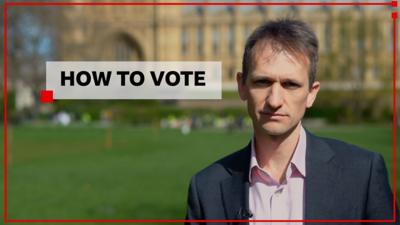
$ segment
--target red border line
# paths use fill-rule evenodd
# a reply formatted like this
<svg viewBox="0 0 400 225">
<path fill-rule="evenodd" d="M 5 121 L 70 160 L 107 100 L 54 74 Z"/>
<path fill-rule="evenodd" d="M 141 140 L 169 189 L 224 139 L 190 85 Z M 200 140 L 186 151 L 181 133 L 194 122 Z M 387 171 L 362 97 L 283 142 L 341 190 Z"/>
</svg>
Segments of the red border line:
<svg viewBox="0 0 400 225">
<path fill-rule="evenodd" d="M 396 164 L 397 158 L 396 153 L 397 143 L 396 138 L 397 140 L 397 111 L 396 104 L 397 106 L 396 99 L 396 80 L 397 58 L 396 34 L 397 30 L 397 12 L 393 12 L 392 14 L 393 28 L 393 78 L 392 76 L 393 82 L 392 81 L 393 89 L 393 141 L 393 219 L 396 220 L 396 189 L 397 171 Z"/>
<path fill-rule="evenodd" d="M 4 0 L 4 49 L 3 47 L 4 61 L 4 97 L 4 149 L 4 223 L 10 222 L 13 223 L 17 222 L 24 223 L 38 223 L 36 222 L 46 223 L 127 223 L 131 222 L 136 223 L 168 222 L 172 223 L 193 222 L 322 222 L 326 223 L 345 222 L 374 222 L 391 223 L 396 222 L 396 213 L 395 209 L 396 201 L 396 124 L 396 69 L 397 65 L 396 56 L 396 33 L 397 27 L 396 23 L 397 13 L 392 13 L 393 23 L 393 162 L 393 216 L 393 220 L 191 220 L 157 219 L 159 220 L 147 219 L 142 220 L 134 219 L 7 219 L 7 142 L 7 6 L 51 6 L 96 5 L 100 6 L 115 5 L 139 5 L 144 6 L 149 5 L 153 6 L 155 5 L 168 6 L 178 5 L 209 6 L 227 6 L 266 5 L 285 6 L 294 5 L 303 6 L 307 5 L 316 6 L 375 6 L 379 5 L 397 7 L 397 1 L 387 2 L 340 2 L 336 3 L 320 2 L 235 2 L 8 2 Z"/>
<path fill-rule="evenodd" d="M 125 219 L 85 219 L 47 219 L 49 220 L 43 219 L 11 219 L 6 222 L 17 223 L 15 222 L 26 223 L 31 223 L 35 222 L 49 223 L 53 222 L 54 223 L 72 222 L 89 223 L 129 223 L 127 222 L 136 223 L 150 223 L 154 222 L 163 223 L 180 223 L 187 222 L 191 223 L 198 222 L 196 223 L 213 222 L 318 222 L 335 223 L 352 222 L 356 223 L 361 222 L 377 222 L 386 223 L 395 222 L 392 220 L 181 220 L 183 219 L 177 220 L 163 219 L 155 220 L 147 219 L 141 220 L 129 219 L 123 220 Z"/>
<path fill-rule="evenodd" d="M 4 165 L 3 163 L 4 169 L 4 195 L 3 218 L 5 223 L 7 220 L 7 160 L 7 107 L 7 4 L 6 0 L 5 0 L 3 8 L 4 12 L 4 24 L 3 29 L 4 27 L 3 33 L 4 31 L 3 61 L 4 76 L 3 83 L 4 87 L 3 94 L 3 116 L 4 116 L 3 120 L 4 132 L 3 130 L 4 138 L 4 142 L 3 140 L 4 146 Z"/>
<path fill-rule="evenodd" d="M 393 6 L 393 2 L 6 2 L 5 4 L 12 6 L 61 6 L 80 5 L 78 6 L 89 5 L 109 6 L 116 5 L 129 5 L 152 6 L 156 5 L 167 6 L 255 6 L 259 5 L 272 6 L 293 6 L 291 5 L 300 6 Z"/>
</svg>

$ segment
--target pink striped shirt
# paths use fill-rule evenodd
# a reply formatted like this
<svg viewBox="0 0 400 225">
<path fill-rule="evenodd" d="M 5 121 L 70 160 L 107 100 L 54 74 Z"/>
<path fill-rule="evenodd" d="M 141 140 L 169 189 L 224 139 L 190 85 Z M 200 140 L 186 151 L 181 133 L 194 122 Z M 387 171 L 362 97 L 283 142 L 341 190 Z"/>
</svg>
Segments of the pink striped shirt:
<svg viewBox="0 0 400 225">
<path fill-rule="evenodd" d="M 249 194 L 249 208 L 253 215 L 249 220 L 299 220 L 303 219 L 304 205 L 304 180 L 306 176 L 305 166 L 306 146 L 306 134 L 304 128 L 301 126 L 300 136 L 293 155 L 288 167 L 286 171 L 286 175 L 284 181 L 280 183 L 272 178 L 267 171 L 263 170 L 258 164 L 255 152 L 254 137 L 252 141 L 251 148 L 251 157 L 249 179 L 250 183 Z M 300 225 L 304 224 L 300 222 L 292 223 L 279 223 L 279 225 L 289 224 L 292 225 Z M 270 224 L 273 225 L 277 223 L 252 223 L 251 221 L 250 225 Z"/>
</svg>

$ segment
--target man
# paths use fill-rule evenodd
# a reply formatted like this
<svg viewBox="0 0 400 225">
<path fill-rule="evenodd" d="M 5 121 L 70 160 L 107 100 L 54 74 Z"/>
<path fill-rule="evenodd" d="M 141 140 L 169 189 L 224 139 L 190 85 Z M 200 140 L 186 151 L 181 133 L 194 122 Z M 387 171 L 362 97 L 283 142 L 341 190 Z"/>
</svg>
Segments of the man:
<svg viewBox="0 0 400 225">
<path fill-rule="evenodd" d="M 315 80 L 318 57 L 318 42 L 314 33 L 305 23 L 296 20 L 284 19 L 266 23 L 255 30 L 247 40 L 243 57 L 242 72 L 237 74 L 237 81 L 240 98 L 247 101 L 248 112 L 252 120 L 254 132 L 253 139 L 245 148 L 218 161 L 198 173 L 192 178 L 189 191 L 187 215 L 188 220 L 335 220 L 393 220 L 393 195 L 390 189 L 383 159 L 380 155 L 336 140 L 316 137 L 304 129 L 301 122 L 306 109 L 312 106 L 321 85 Z M 298 221 L 289 224 L 304 224 Z"/>
</svg>

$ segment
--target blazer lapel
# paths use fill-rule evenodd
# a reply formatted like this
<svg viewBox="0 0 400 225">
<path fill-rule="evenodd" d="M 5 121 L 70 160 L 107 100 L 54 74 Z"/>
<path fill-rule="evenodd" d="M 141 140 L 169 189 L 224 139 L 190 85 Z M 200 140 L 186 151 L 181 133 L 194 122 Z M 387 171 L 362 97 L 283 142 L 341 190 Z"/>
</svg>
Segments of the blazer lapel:
<svg viewBox="0 0 400 225">
<path fill-rule="evenodd" d="M 332 218 L 331 213 L 335 211 L 335 194 L 336 186 L 340 171 L 334 160 L 334 153 L 328 145 L 322 139 L 318 138 L 307 132 L 306 168 L 305 191 L 305 219 L 327 219 Z"/>
<path fill-rule="evenodd" d="M 240 157 L 236 158 L 240 161 L 232 160 L 226 168 L 230 172 L 232 176 L 224 180 L 220 183 L 222 195 L 226 216 L 227 219 L 240 220 L 246 220 L 250 219 L 247 214 L 249 206 L 249 198 L 248 200 L 249 192 L 249 186 L 248 175 L 250 160 L 250 145 L 242 150 Z M 247 223 L 239 223 L 242 224 L 249 224 Z"/>
<path fill-rule="evenodd" d="M 337 180 L 340 174 L 340 172 L 334 159 L 334 153 L 328 145 L 322 139 L 318 138 L 307 132 L 306 168 L 305 191 L 304 203 L 305 207 L 304 211 L 305 219 L 328 219 L 333 216 L 329 214 L 335 209 L 334 199 Z M 226 168 L 233 175 L 221 182 L 221 189 L 224 206 L 227 219 L 241 220 L 247 220 L 246 215 L 249 208 L 249 183 L 248 179 L 251 148 L 249 144 L 246 148 L 241 151 L 241 155 L 230 162 Z"/>
<path fill-rule="evenodd" d="M 228 219 L 250 219 L 248 218 L 243 218 L 248 207 L 248 183 L 243 181 L 242 177 L 238 176 L 234 176 L 227 179 L 221 183 L 222 195 L 226 213 Z"/>
</svg>

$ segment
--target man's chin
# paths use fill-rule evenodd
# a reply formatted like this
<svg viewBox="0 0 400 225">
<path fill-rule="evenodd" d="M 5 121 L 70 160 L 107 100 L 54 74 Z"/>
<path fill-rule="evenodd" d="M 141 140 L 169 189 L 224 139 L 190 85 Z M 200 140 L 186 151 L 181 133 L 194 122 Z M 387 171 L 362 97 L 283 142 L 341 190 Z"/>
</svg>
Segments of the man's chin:
<svg viewBox="0 0 400 225">
<path fill-rule="evenodd" d="M 263 133 L 269 136 L 273 136 L 276 137 L 284 135 L 288 132 L 284 130 L 274 129 L 263 129 Z"/>
<path fill-rule="evenodd" d="M 284 126 L 280 124 L 265 124 L 261 127 L 260 128 L 260 132 L 263 134 L 273 137 L 287 136 L 289 134 L 294 130 L 296 126 L 292 127 L 288 126 Z"/>
</svg>

